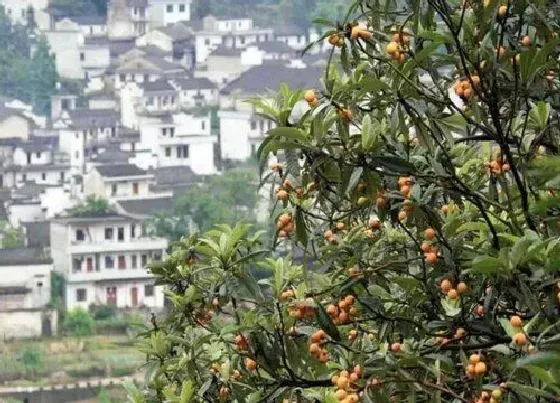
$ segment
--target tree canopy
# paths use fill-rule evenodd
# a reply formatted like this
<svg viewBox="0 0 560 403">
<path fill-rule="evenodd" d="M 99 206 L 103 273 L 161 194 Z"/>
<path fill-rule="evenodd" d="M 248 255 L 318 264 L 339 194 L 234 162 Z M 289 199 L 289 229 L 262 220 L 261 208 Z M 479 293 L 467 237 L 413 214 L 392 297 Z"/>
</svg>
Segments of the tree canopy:
<svg viewBox="0 0 560 403">
<path fill-rule="evenodd" d="M 252 101 L 262 114 L 275 122 L 258 151 L 264 163 L 272 153 L 284 153 L 286 163 L 273 165 L 263 175 L 263 182 L 277 187 L 273 224 L 277 235 L 270 248 L 263 246 L 247 225 L 219 226 L 208 232 L 183 238 L 164 262 L 151 267 L 167 290 L 171 306 L 166 318 L 154 319 L 146 331 L 142 349 L 148 356 L 146 388 L 129 392 L 133 402 L 171 401 L 296 402 L 560 402 L 560 196 L 560 94 L 558 90 L 559 16 L 553 2 L 444 1 L 430 0 L 393 2 L 357 0 L 350 7 L 347 22 L 325 23 L 332 54 L 321 87 L 305 91 L 282 88 L 275 98 Z M 269 276 L 258 281 L 251 275 L 255 266 L 267 271 Z M 294 113 L 303 103 L 308 107 L 302 117 Z"/>
</svg>

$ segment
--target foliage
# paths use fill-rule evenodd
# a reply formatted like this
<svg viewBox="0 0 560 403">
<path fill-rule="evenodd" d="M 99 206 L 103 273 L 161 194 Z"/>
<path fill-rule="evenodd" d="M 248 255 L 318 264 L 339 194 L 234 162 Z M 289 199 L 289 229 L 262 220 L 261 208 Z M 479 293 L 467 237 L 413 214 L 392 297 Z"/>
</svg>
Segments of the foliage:
<svg viewBox="0 0 560 403">
<path fill-rule="evenodd" d="M 97 402 L 102 403 L 111 403 L 112 401 L 108 392 L 107 389 L 103 388 L 100 388 L 98 393 L 97 396 Z"/>
<path fill-rule="evenodd" d="M 74 309 L 66 313 L 63 324 L 63 328 L 65 332 L 76 337 L 82 337 L 89 336 L 94 334 L 95 328 L 95 322 L 93 318 L 89 312 L 81 308 L 74 308 Z"/>
<path fill-rule="evenodd" d="M 27 373 L 34 375 L 41 371 L 45 365 L 43 354 L 37 347 L 32 345 L 27 345 L 23 350 L 20 355 L 20 359 Z"/>
<path fill-rule="evenodd" d="M 101 217 L 110 214 L 114 212 L 109 203 L 106 199 L 102 198 L 97 198 L 94 194 L 87 197 L 85 202 L 76 206 L 68 210 L 68 214 L 72 217 Z"/>
<path fill-rule="evenodd" d="M 50 3 L 50 8 L 57 10 L 62 15 L 73 16 L 96 15 L 107 15 L 109 0 L 55 0 Z"/>
<path fill-rule="evenodd" d="M 16 248 L 20 248 L 24 246 L 25 242 L 25 236 L 22 228 L 16 228 L 12 226 L 9 222 L 5 221 L 0 221 L 0 249 Z"/>
<path fill-rule="evenodd" d="M 117 313 L 117 308 L 113 305 L 91 305 L 89 310 L 95 320 L 103 320 L 115 318 Z"/>
<path fill-rule="evenodd" d="M 255 173 L 244 171 L 229 171 L 220 176 L 213 176 L 199 186 L 194 186 L 190 188 L 175 201 L 173 211 L 169 213 L 157 215 L 152 223 L 155 231 L 159 236 L 163 236 L 171 240 L 179 240 L 185 233 L 185 228 L 191 228 L 191 221 L 200 232 L 210 229 L 216 223 L 225 223 L 232 224 L 241 220 L 254 221 L 253 212 L 257 204 L 258 196 L 256 192 L 258 184 L 258 178 Z"/>
<path fill-rule="evenodd" d="M 31 40 L 30 32 L 28 32 L 29 27 L 18 25 L 12 25 L 9 17 L 5 14 L 4 9 L 0 6 L 0 94 L 18 99 L 32 104 L 35 112 L 46 116 L 50 111 L 50 98 L 56 91 L 56 82 L 58 78 L 53 57 L 50 52 L 46 39 L 40 37 L 36 44 Z M 34 51 L 30 52 L 33 47 Z"/>
<path fill-rule="evenodd" d="M 334 48 L 331 66 L 325 70 L 324 88 L 306 92 L 281 89 L 271 104 L 269 99 L 252 101 L 262 114 L 276 122 L 258 150 L 264 165 L 271 153 L 283 153 L 287 162 L 263 173 L 263 183 L 279 186 L 274 217 L 279 231 L 271 252 L 261 247 L 246 225 L 221 226 L 203 235 L 194 235 L 179 242 L 166 261 L 151 268 L 167 288 L 172 309 L 164 320 L 153 320 L 141 350 L 148 355 L 147 385 L 143 392 L 129 388 L 131 402 L 157 401 L 322 402 L 559 402 L 560 390 L 560 249 L 558 195 L 560 184 L 560 94 L 558 90 L 559 14 L 552 2 L 447 2 L 436 0 L 394 2 L 357 0 L 351 7 L 348 21 L 328 27 L 326 34 Z M 273 274 L 257 282 L 249 269 L 257 264 Z"/>
</svg>

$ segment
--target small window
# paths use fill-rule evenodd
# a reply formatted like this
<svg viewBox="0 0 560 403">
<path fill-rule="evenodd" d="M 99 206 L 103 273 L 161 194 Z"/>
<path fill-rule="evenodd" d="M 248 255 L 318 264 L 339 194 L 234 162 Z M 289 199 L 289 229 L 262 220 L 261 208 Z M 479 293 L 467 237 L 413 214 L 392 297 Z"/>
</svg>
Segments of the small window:
<svg viewBox="0 0 560 403">
<path fill-rule="evenodd" d="M 118 269 L 122 270 L 125 269 L 126 269 L 126 260 L 125 256 L 118 256 Z"/>
<path fill-rule="evenodd" d="M 118 229 L 117 236 L 117 240 L 120 241 L 124 241 L 125 236 L 124 233 L 124 227 L 119 227 Z"/>
<path fill-rule="evenodd" d="M 166 136 L 167 134 L 167 128 L 162 128 L 161 131 L 162 136 Z"/>
<path fill-rule="evenodd" d="M 145 254 L 141 256 L 141 263 L 142 267 L 146 267 L 148 263 L 148 259 L 147 254 L 146 256 Z"/>
<path fill-rule="evenodd" d="M 22 181 L 25 182 L 26 182 L 27 178 L 26 174 L 24 174 L 26 173 L 22 174 Z"/>
<path fill-rule="evenodd" d="M 111 195 L 115 196 L 117 193 L 117 184 L 112 184 L 111 187 Z"/>
<path fill-rule="evenodd" d="M 241 45 L 245 44 L 245 38 L 244 36 L 240 36 L 239 39 L 239 41 Z"/>
<path fill-rule="evenodd" d="M 171 147 L 166 147 L 165 150 L 165 156 L 167 157 L 171 157 Z"/>
<path fill-rule="evenodd" d="M 261 132 L 264 131 L 264 120 L 260 120 L 259 123 L 260 130 Z"/>
<path fill-rule="evenodd" d="M 256 130 L 257 126 L 257 124 L 255 120 L 251 120 L 250 125 L 251 130 Z"/>
<path fill-rule="evenodd" d="M 75 158 L 78 159 L 80 158 L 80 153 L 81 152 L 77 151 L 75 153 Z"/>
<path fill-rule="evenodd" d="M 151 96 L 146 99 L 146 106 L 154 106 L 154 97 Z"/>
<path fill-rule="evenodd" d="M 167 5 L 166 9 L 167 13 L 173 13 L 173 9 L 174 9 L 173 5 L 169 4 L 170 5 Z"/>
<path fill-rule="evenodd" d="M 116 135 L 116 127 L 111 127 L 111 137 L 115 137 Z"/>
<path fill-rule="evenodd" d="M 38 282 L 37 281 L 36 286 L 40 288 L 41 287 L 43 287 L 43 282 Z"/>
<path fill-rule="evenodd" d="M 108 269 L 113 269 L 114 267 L 114 258 L 110 256 L 105 256 L 105 268 Z"/>
<path fill-rule="evenodd" d="M 204 120 L 201 122 L 201 128 L 204 132 L 206 126 L 205 122 L 206 123 Z"/>
<path fill-rule="evenodd" d="M 41 158 L 41 152 L 36 152 L 36 157 L 37 159 Z"/>
<path fill-rule="evenodd" d="M 136 236 L 136 224 L 132 224 L 130 229 L 131 233 L 130 234 L 131 238 L 135 238 Z"/>
<path fill-rule="evenodd" d="M 209 44 L 210 46 L 210 40 L 211 39 L 207 38 L 204 40 L 204 44 L 208 46 Z"/>
<path fill-rule="evenodd" d="M 251 144 L 251 155 L 254 156 L 257 154 L 257 149 L 256 144 Z"/>
<path fill-rule="evenodd" d="M 174 137 L 175 133 L 175 128 L 169 128 L 170 137 Z"/>
<path fill-rule="evenodd" d="M 79 302 L 86 302 L 87 300 L 87 289 L 81 288 L 76 290 L 76 300 Z"/>
<path fill-rule="evenodd" d="M 182 5 L 179 5 L 179 12 L 184 13 L 186 9 L 185 5 L 184 4 L 180 4 Z"/>
<path fill-rule="evenodd" d="M 121 82 L 125 82 L 126 80 L 126 75 L 121 73 L 120 75 L 119 73 L 119 79 Z"/>
<path fill-rule="evenodd" d="M 114 231 L 113 228 L 109 227 L 105 228 L 105 240 L 113 240 L 114 235 Z"/>
<path fill-rule="evenodd" d="M 77 229 L 76 232 L 76 240 L 79 241 L 84 241 L 85 239 L 85 234 L 83 230 L 81 229 Z"/>
<path fill-rule="evenodd" d="M 65 178 L 65 174 L 64 172 L 60 172 L 60 181 L 63 182 L 64 182 Z"/>
<path fill-rule="evenodd" d="M 136 269 L 137 267 L 137 255 L 132 255 L 131 260 L 131 267 L 132 269 Z"/>
<path fill-rule="evenodd" d="M 32 154 L 29 152 L 27 152 L 26 155 L 27 164 L 31 164 L 31 162 Z"/>
<path fill-rule="evenodd" d="M 138 195 L 139 191 L 139 184 L 137 183 L 133 183 L 132 186 L 132 191 L 133 195 Z"/>
<path fill-rule="evenodd" d="M 93 270 L 93 259 L 90 257 L 89 256 L 86 260 L 86 267 L 88 272 L 92 272 Z"/>
<path fill-rule="evenodd" d="M 145 285 L 145 288 L 144 293 L 145 297 L 153 297 L 154 295 L 154 285 Z"/>
<path fill-rule="evenodd" d="M 72 268 L 73 272 L 79 272 L 81 271 L 81 267 L 82 263 L 80 259 L 76 258 L 75 257 L 72 261 Z"/>
<path fill-rule="evenodd" d="M 184 145 L 183 148 L 183 158 L 189 158 L 189 145 Z"/>
<path fill-rule="evenodd" d="M 80 61 L 85 61 L 85 54 L 82 52 L 80 52 Z"/>
<path fill-rule="evenodd" d="M 43 173 L 41 174 L 42 180 L 43 181 L 47 180 L 46 179 L 46 173 Z"/>
</svg>

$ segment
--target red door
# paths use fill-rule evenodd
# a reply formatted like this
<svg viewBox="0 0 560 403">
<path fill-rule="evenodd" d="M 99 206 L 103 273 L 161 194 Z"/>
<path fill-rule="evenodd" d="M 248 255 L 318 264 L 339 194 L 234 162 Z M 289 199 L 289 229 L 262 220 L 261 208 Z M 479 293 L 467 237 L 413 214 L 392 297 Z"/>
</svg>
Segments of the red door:
<svg viewBox="0 0 560 403">
<path fill-rule="evenodd" d="M 134 288 L 131 288 L 131 294 L 132 306 L 137 306 L 138 304 L 138 290 L 136 287 L 132 287 Z"/>
<path fill-rule="evenodd" d="M 86 263 L 87 261 L 87 270 L 88 272 L 92 272 L 93 270 L 93 259 L 91 258 L 87 258 Z"/>
<path fill-rule="evenodd" d="M 115 287 L 107 287 L 106 290 L 106 301 L 107 305 L 117 305 L 117 288 Z"/>
</svg>

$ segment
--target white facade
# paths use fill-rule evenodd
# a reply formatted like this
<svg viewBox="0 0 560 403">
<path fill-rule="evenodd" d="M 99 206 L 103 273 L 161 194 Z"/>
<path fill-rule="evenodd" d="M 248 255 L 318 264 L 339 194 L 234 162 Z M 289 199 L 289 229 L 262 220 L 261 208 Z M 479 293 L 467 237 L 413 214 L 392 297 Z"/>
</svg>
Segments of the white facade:
<svg viewBox="0 0 560 403">
<path fill-rule="evenodd" d="M 14 114 L 3 119 L 0 119 L 0 138 L 15 138 L 28 139 L 32 126 L 30 120 L 22 116 L 16 111 L 14 111 Z"/>
<path fill-rule="evenodd" d="M 61 77 L 69 79 L 84 79 L 84 74 L 80 57 L 81 51 L 84 41 L 84 37 L 81 29 L 79 25 L 68 19 L 63 19 L 55 24 L 54 30 L 44 32 L 46 38 L 48 42 L 55 60 L 57 71 Z"/>
<path fill-rule="evenodd" d="M 149 18 L 149 25 L 151 29 L 184 21 L 190 21 L 191 17 L 191 0 L 149 0 L 148 12 Z"/>
<path fill-rule="evenodd" d="M 100 198 L 112 200 L 120 200 L 134 198 L 141 198 L 150 195 L 149 186 L 153 179 L 153 175 L 146 175 L 148 174 L 129 176 L 120 176 L 110 177 L 102 176 L 94 166 L 84 177 L 84 194 L 87 196 L 94 195 Z"/>
<path fill-rule="evenodd" d="M 41 221 L 45 220 L 45 215 L 41 205 L 40 201 L 11 201 L 7 208 L 9 219 L 10 224 L 14 227 L 20 227 L 23 222 L 32 222 Z"/>
<path fill-rule="evenodd" d="M 50 0 L 0 0 L 0 6 L 4 6 L 5 11 L 7 16 L 11 19 L 12 23 L 26 25 L 28 18 L 28 12 L 30 11 L 36 16 L 37 12 L 46 8 L 49 4 Z"/>
<path fill-rule="evenodd" d="M 24 287 L 29 291 L 16 301 L 9 301 L 3 300 L 0 296 L 0 310 L 21 308 L 19 309 L 30 309 L 43 307 L 49 303 L 51 284 L 50 279 L 53 268 L 52 262 L 47 264 L 5 265 L 0 265 L 0 271 L 1 275 L 0 282 L 0 287 Z"/>
<path fill-rule="evenodd" d="M 147 268 L 150 261 L 163 259 L 167 245 L 167 239 L 146 236 L 143 232 L 142 223 L 127 216 L 114 214 L 105 217 L 71 218 L 55 220 L 51 223 L 51 248 L 55 269 L 64 275 L 67 283 L 66 300 L 66 308 L 82 307 L 86 309 L 92 304 L 108 304 L 123 308 L 145 306 L 156 309 L 163 308 L 163 288 L 154 285 L 154 278 Z"/>
</svg>

